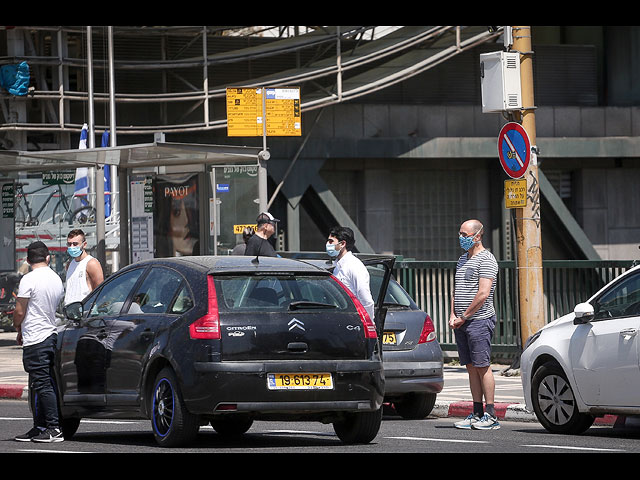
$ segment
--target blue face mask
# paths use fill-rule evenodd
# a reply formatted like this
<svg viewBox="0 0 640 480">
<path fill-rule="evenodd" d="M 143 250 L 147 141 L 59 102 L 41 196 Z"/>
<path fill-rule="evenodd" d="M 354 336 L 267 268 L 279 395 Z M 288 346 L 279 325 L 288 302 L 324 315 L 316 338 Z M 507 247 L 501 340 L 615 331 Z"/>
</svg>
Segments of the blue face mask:
<svg viewBox="0 0 640 480">
<path fill-rule="evenodd" d="M 72 247 L 68 247 L 67 251 L 68 253 L 71 257 L 75 258 L 81 255 L 82 253 L 82 248 L 78 246 L 70 246 Z"/>
<path fill-rule="evenodd" d="M 473 236 L 466 237 L 464 236 L 459 236 L 460 247 L 467 252 L 476 242 L 473 241 Z"/>
<path fill-rule="evenodd" d="M 340 250 L 337 250 L 335 249 L 336 245 L 334 244 L 327 243 L 326 246 L 326 252 L 329 256 L 334 258 L 338 256 L 340 252 Z"/>
</svg>

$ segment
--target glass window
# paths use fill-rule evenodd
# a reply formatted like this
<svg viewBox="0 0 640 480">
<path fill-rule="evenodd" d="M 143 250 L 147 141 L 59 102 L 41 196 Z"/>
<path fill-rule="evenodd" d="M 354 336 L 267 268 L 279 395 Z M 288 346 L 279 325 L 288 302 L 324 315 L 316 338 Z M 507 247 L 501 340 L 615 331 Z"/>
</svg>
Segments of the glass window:
<svg viewBox="0 0 640 480">
<path fill-rule="evenodd" d="M 396 306 L 409 307 L 413 304 L 412 300 L 402 287 L 391 278 L 389 282 L 385 298 L 384 303 L 391 306 Z M 384 271 L 380 269 L 368 267 L 370 274 L 370 287 L 373 299 L 376 304 L 378 299 L 384 275 Z"/>
<path fill-rule="evenodd" d="M 178 273 L 172 270 L 161 267 L 153 267 L 140 286 L 135 293 L 131 303 L 128 309 L 128 313 L 132 314 L 147 313 L 166 313 L 173 301 L 179 288 L 183 281 L 183 277 Z"/>
<path fill-rule="evenodd" d="M 97 296 L 95 301 L 89 313 L 88 317 L 94 317 L 108 315 L 115 315 L 119 314 L 122 307 L 132 289 L 142 273 L 145 269 L 139 268 L 117 276 L 104 285 Z"/>
<path fill-rule="evenodd" d="M 170 311 L 170 313 L 181 314 L 189 310 L 194 305 L 194 301 L 190 292 L 185 283 L 183 285 L 176 298 Z"/>
<path fill-rule="evenodd" d="M 632 316 L 640 314 L 640 274 L 634 274 L 615 285 L 596 300 L 594 305 L 595 315 L 595 319 L 603 319 Z"/>
<path fill-rule="evenodd" d="M 218 299 L 218 306 L 221 311 L 286 311 L 296 309 L 330 308 L 340 310 L 346 310 L 354 308 L 345 291 L 333 280 L 327 276 L 300 276 L 274 275 L 272 276 L 219 276 L 215 278 L 215 282 Z"/>
</svg>

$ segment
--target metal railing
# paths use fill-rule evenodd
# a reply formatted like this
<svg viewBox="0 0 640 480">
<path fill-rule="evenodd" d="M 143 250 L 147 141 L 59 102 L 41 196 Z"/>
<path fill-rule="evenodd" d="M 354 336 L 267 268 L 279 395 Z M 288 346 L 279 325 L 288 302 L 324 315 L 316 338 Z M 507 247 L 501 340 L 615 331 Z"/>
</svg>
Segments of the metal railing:
<svg viewBox="0 0 640 480">
<path fill-rule="evenodd" d="M 630 268 L 634 261 L 548 260 L 543 262 L 543 270 L 545 323 L 571 312 L 577 303 L 584 302 L 606 284 Z M 418 305 L 431 316 L 442 350 L 456 350 L 455 340 L 452 331 L 448 326 L 456 263 L 455 261 L 412 261 L 398 260 L 395 265 L 395 275 L 397 280 L 415 300 Z M 520 333 L 518 301 L 518 287 L 515 261 L 498 261 L 499 271 L 494 297 L 494 303 L 498 320 L 493 339 L 493 353 L 517 354 L 520 350 Z"/>
</svg>

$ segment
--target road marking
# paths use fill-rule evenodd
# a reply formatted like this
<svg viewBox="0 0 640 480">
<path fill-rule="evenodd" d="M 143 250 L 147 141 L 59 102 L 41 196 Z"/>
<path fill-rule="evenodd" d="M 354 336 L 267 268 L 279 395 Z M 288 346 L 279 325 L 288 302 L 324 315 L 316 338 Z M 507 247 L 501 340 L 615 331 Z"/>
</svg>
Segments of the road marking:
<svg viewBox="0 0 640 480">
<path fill-rule="evenodd" d="M 620 449 L 597 448 L 591 447 L 578 447 L 555 445 L 538 445 L 532 444 L 534 445 L 521 445 L 522 447 L 543 448 L 552 448 L 573 450 L 596 451 L 622 452 L 626 450 Z"/>
<path fill-rule="evenodd" d="M 68 451 L 52 450 L 46 449 L 48 450 L 30 449 L 18 449 L 17 451 L 21 452 L 42 453 L 48 453 L 46 454 L 55 453 L 70 453 L 74 454 L 81 453 L 88 453 L 90 452 L 74 451 Z"/>
<path fill-rule="evenodd" d="M 388 439 L 409 440 L 427 441 L 440 442 L 463 443 L 482 443 L 486 444 L 491 442 L 485 441 L 470 440 L 452 439 L 433 438 L 413 437 L 395 437 L 383 437 Z"/>
</svg>

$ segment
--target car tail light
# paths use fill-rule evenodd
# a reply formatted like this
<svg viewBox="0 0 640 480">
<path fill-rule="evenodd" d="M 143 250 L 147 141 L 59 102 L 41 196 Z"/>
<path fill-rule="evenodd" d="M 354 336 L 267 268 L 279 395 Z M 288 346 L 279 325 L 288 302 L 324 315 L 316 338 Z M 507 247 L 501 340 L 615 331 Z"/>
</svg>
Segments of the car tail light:
<svg viewBox="0 0 640 480">
<path fill-rule="evenodd" d="M 353 301 L 355 305 L 357 311 L 361 318 L 364 328 L 365 338 L 377 338 L 377 334 L 375 325 L 366 310 L 361 303 L 353 293 L 341 282 L 334 276 L 330 276 L 340 285 Z"/>
<path fill-rule="evenodd" d="M 418 342 L 419 344 L 423 343 L 427 343 L 432 341 L 436 339 L 436 334 L 434 326 L 432 321 L 429 315 L 427 314 L 425 319 L 420 337 Z"/>
<path fill-rule="evenodd" d="M 193 339 L 221 339 L 218 305 L 213 276 L 208 275 L 208 312 L 189 326 L 190 336 Z"/>
</svg>

